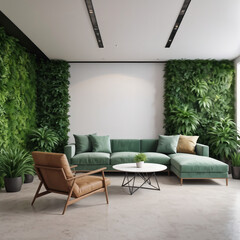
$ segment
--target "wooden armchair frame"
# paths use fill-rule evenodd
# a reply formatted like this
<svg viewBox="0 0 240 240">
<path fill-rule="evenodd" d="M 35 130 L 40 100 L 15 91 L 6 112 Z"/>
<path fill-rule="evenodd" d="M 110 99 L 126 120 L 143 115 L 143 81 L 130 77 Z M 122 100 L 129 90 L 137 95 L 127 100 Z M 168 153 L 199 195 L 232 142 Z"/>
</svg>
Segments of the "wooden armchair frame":
<svg viewBox="0 0 240 240">
<path fill-rule="evenodd" d="M 105 192 L 106 200 L 107 204 L 109 203 L 108 196 L 107 186 L 105 176 L 103 171 L 107 168 L 102 168 L 85 173 L 77 176 L 74 173 L 74 177 L 70 178 L 67 178 L 63 168 L 45 167 L 46 166 L 35 165 L 35 169 L 40 180 L 40 183 L 38 187 L 32 202 L 31 205 L 33 205 L 36 199 L 37 198 L 45 195 L 51 193 L 56 193 L 61 194 L 68 195 L 66 203 L 63 210 L 62 215 L 64 214 L 68 206 L 82 199 L 98 192 Z M 76 179 L 80 178 L 97 173 L 98 173 L 101 172 L 102 174 L 103 181 L 104 185 L 103 187 L 86 194 L 79 197 L 73 197 L 76 199 L 70 200 L 70 198 L 74 196 L 72 196 L 74 186 Z M 60 171 L 66 181 L 73 181 L 71 187 L 69 187 L 69 192 L 63 192 L 48 188 L 41 173 L 40 169 L 47 169 L 55 171 Z M 46 189 L 46 191 L 39 193 L 42 186 L 43 185 L 44 185 Z M 76 165 L 75 165 L 70 167 L 70 168 L 74 168 L 78 166 Z"/>
</svg>

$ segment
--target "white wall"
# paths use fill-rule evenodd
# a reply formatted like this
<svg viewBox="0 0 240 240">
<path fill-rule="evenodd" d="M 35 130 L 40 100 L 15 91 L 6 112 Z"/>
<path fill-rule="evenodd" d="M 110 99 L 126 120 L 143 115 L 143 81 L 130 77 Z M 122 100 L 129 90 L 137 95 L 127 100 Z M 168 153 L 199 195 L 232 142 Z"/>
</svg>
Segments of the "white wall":
<svg viewBox="0 0 240 240">
<path fill-rule="evenodd" d="M 70 107 L 70 137 L 69 142 L 73 141 L 73 134 L 90 134 L 95 132 L 99 135 L 110 135 L 110 138 L 155 138 L 160 134 L 164 134 L 163 125 L 163 113 L 164 109 L 163 104 L 164 83 L 163 78 L 163 72 L 164 64 L 158 63 L 72 63 L 70 70 L 71 75 L 70 82 L 70 94 L 71 98 Z"/>
</svg>

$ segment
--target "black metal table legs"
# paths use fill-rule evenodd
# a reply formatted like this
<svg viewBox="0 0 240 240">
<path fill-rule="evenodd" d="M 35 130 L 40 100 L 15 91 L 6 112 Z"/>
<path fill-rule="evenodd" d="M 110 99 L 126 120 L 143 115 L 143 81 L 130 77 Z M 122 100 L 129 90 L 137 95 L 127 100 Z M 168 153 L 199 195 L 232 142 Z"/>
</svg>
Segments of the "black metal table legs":
<svg viewBox="0 0 240 240">
<path fill-rule="evenodd" d="M 131 195 L 139 189 L 141 188 L 143 189 L 156 190 L 160 191 L 160 187 L 156 176 L 155 172 L 151 173 L 141 173 L 137 172 L 132 174 L 134 174 L 133 177 L 130 177 L 128 172 L 125 172 L 125 175 L 122 183 L 122 187 L 128 187 L 130 195 Z M 140 186 L 136 186 L 135 184 L 135 180 L 137 176 L 141 177 L 143 181 L 143 182 Z M 156 184 L 156 186 L 153 185 L 151 179 L 153 179 L 154 177 Z M 151 187 L 144 187 L 145 184 L 147 184 Z"/>
</svg>

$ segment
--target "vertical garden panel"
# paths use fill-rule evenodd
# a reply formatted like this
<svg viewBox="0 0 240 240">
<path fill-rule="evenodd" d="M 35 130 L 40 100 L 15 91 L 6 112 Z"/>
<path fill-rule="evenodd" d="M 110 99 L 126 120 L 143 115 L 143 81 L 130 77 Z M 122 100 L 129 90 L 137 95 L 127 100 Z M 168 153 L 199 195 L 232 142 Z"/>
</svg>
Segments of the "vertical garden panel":
<svg viewBox="0 0 240 240">
<path fill-rule="evenodd" d="M 36 68 L 36 63 L 34 58 L 31 54 L 27 53 L 26 49 L 21 46 L 16 39 L 5 34 L 3 28 L 0 28 L 0 136 L 1 134 L 0 143 L 0 148 L 14 146 L 26 148 L 27 136 L 29 129 L 35 127 L 36 119 L 36 76 L 35 72 Z"/>
<path fill-rule="evenodd" d="M 234 120 L 234 66 L 232 61 L 225 60 L 221 61 L 211 60 L 173 60 L 167 62 L 165 68 L 165 93 L 164 97 L 165 113 L 165 129 L 167 134 L 177 134 L 200 135 L 199 142 L 208 144 L 209 139 L 208 134 L 209 129 L 214 126 L 214 123 L 222 118 L 228 117 Z"/>
<path fill-rule="evenodd" d="M 68 140 L 69 122 L 69 114 L 68 116 L 70 98 L 69 93 L 69 67 L 70 67 L 68 63 L 64 61 L 45 61 L 41 60 L 38 64 L 37 77 L 37 116 L 37 122 L 39 127 L 41 126 L 45 127 L 46 126 L 49 128 L 54 130 L 58 135 L 60 140 L 58 145 L 55 151 L 59 152 L 63 152 L 63 147 L 67 144 Z"/>
</svg>

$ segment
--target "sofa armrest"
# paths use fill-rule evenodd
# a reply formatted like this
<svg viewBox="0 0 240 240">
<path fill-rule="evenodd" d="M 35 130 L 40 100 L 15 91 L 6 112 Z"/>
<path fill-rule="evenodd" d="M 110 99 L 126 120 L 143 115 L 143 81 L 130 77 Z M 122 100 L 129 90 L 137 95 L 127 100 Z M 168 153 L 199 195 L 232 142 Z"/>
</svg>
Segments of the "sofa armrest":
<svg viewBox="0 0 240 240">
<path fill-rule="evenodd" d="M 197 155 L 203 156 L 207 156 L 208 158 L 209 154 L 209 146 L 197 143 L 196 146 L 196 151 Z"/>
<path fill-rule="evenodd" d="M 64 146 L 64 152 L 70 164 L 71 164 L 71 159 L 75 154 L 75 144 L 71 144 Z"/>
</svg>

